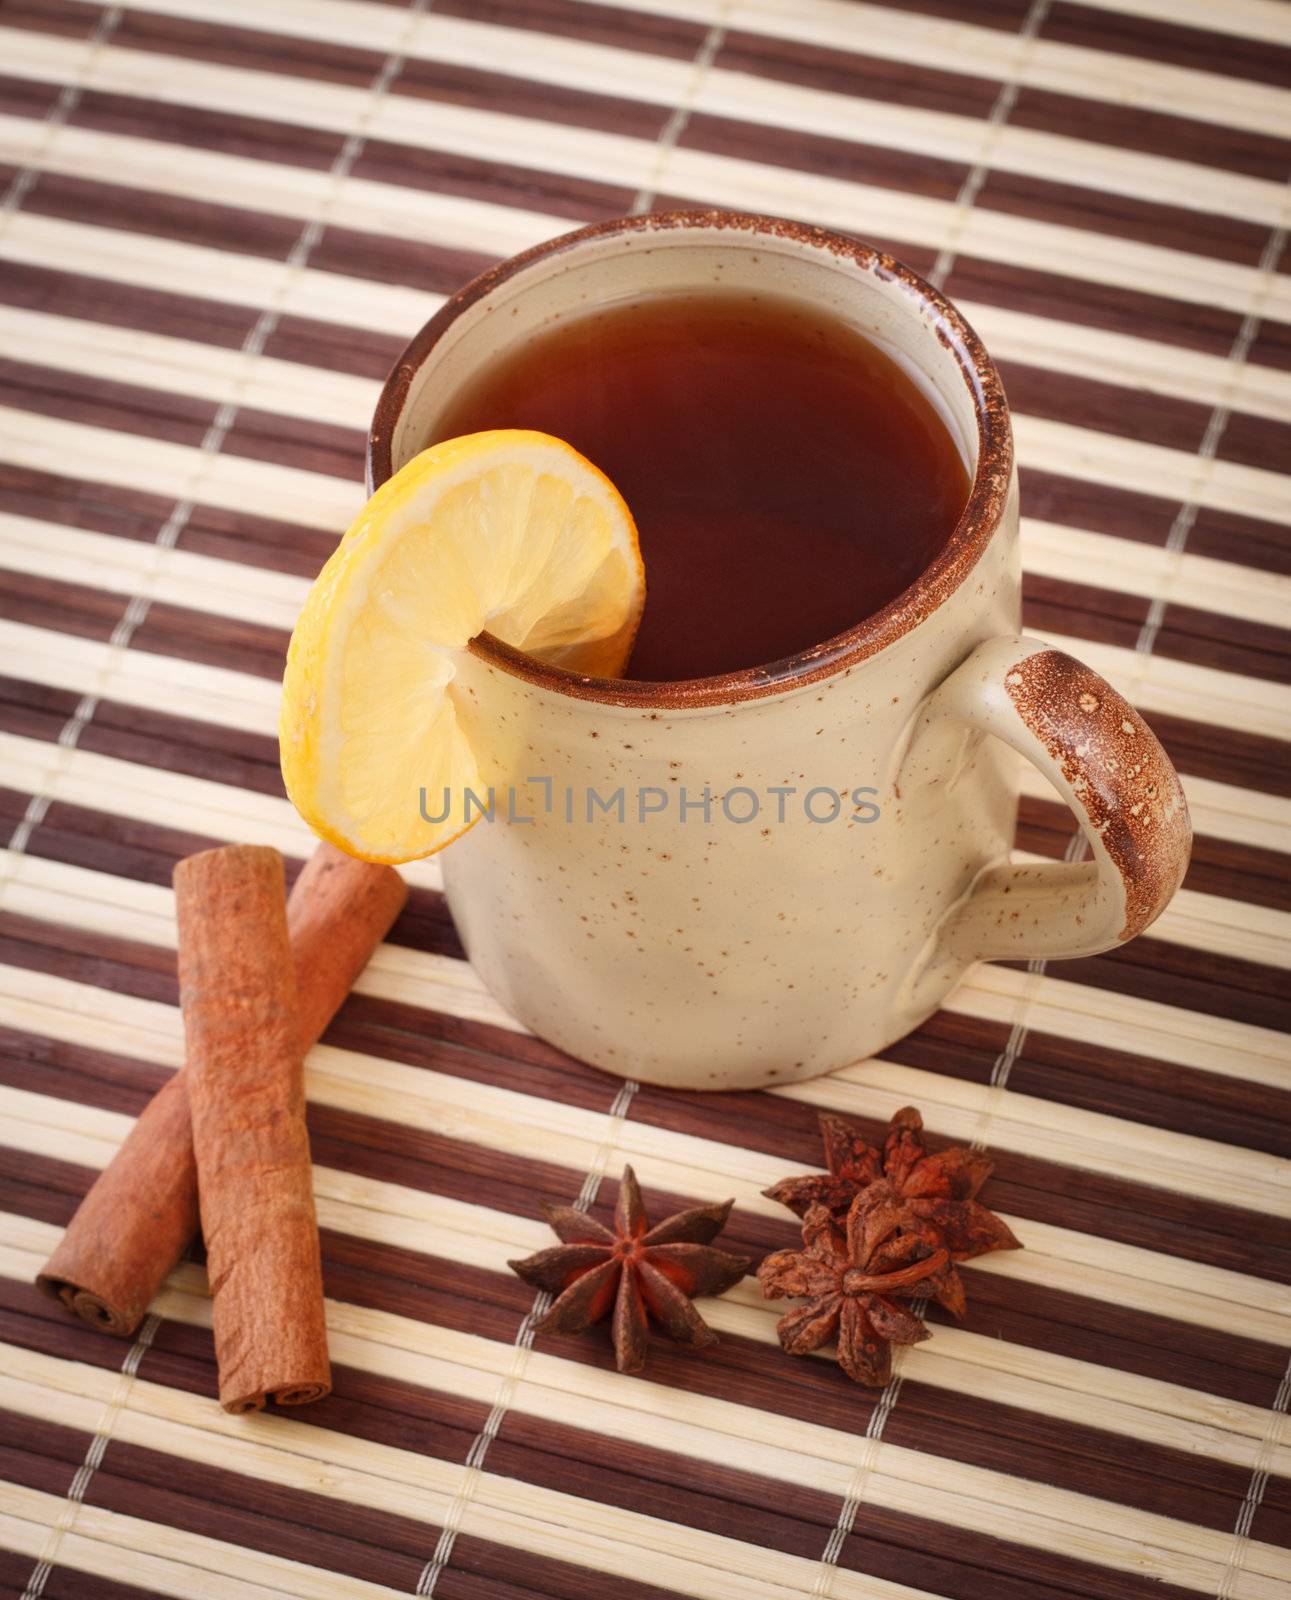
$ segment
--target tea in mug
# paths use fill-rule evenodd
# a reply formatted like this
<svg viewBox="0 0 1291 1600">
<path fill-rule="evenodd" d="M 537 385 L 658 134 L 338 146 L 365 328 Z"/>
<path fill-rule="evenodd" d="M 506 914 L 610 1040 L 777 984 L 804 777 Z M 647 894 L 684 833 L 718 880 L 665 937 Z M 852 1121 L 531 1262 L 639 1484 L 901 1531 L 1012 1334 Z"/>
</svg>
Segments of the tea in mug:
<svg viewBox="0 0 1291 1600">
<path fill-rule="evenodd" d="M 648 599 L 627 676 L 647 680 L 680 680 L 764 665 L 818 645 L 861 621 L 904 592 L 945 545 L 967 501 L 969 481 L 963 458 L 930 400 L 897 362 L 857 332 L 818 309 L 790 299 L 717 292 L 618 303 L 557 323 L 491 364 L 436 423 L 440 438 L 499 427 L 536 428 L 568 441 L 613 480 L 637 519 L 646 573 Z"/>
</svg>

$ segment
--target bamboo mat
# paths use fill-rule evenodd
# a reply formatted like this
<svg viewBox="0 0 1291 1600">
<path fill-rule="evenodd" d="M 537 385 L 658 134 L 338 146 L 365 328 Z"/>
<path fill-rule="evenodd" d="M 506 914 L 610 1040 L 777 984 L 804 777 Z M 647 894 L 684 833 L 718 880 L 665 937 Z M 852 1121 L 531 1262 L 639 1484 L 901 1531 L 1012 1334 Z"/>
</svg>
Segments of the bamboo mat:
<svg viewBox="0 0 1291 1600">
<path fill-rule="evenodd" d="M 1291 9 L 1273 0 L 437 0 L 409 5 L 368 0 L 7 0 L 0 8 L 0 827 L 0 1594 L 35 1600 L 144 1600 L 144 1596 L 614 1600 L 949 1597 L 1274 1600 L 1291 1594 L 1289 892 L 1291 279 L 1286 259 L 1291 133 Z M 280 791 L 273 734 L 282 647 L 307 583 L 358 505 L 362 437 L 381 376 L 407 336 L 476 269 L 582 221 L 680 202 L 803 216 L 877 241 L 947 285 L 1002 364 L 1022 453 L 1027 625 L 1102 669 L 1143 709 L 1184 774 L 1199 837 L 1188 884 L 1151 934 L 1117 954 L 1040 969 L 977 968 L 937 1018 L 879 1059 L 780 1093 L 689 1097 L 604 1079 L 515 1029 L 466 967 L 428 862 L 413 869 L 410 906 L 307 1067 L 337 1392 L 305 1413 L 229 1419 L 217 1410 L 203 1273 L 183 1265 L 132 1346 L 97 1337 L 37 1297 L 29 1280 L 86 1187 L 180 1055 L 169 875 L 175 858 L 219 840 L 273 842 L 297 865 L 311 843 Z M 751 1280 L 704 1311 L 723 1341 L 707 1360 L 656 1348 L 644 1380 L 617 1376 L 604 1341 L 531 1339 L 531 1295 L 504 1263 L 545 1243 L 538 1198 L 611 1200 L 626 1157 L 657 1208 L 736 1195 L 732 1241 L 752 1254 L 791 1242 L 791 1221 L 758 1191 L 818 1162 L 818 1106 L 878 1122 L 911 1101 L 939 1139 L 983 1138 L 998 1161 L 988 1196 L 1027 1248 L 969 1266 L 970 1318 L 906 1353 L 881 1396 L 855 1388 L 828 1361 L 784 1358 Z M 1071 823 L 1037 788 L 1023 798 L 1019 848 L 1061 857 Z"/>
</svg>

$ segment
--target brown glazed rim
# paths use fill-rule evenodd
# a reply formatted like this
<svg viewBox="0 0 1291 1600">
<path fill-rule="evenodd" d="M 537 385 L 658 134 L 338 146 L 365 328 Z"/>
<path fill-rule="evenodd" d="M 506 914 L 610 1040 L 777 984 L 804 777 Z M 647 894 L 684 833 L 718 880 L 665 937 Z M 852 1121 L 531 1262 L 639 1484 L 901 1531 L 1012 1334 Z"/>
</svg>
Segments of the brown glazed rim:
<svg viewBox="0 0 1291 1600">
<path fill-rule="evenodd" d="M 901 262 L 851 237 L 785 219 L 726 211 L 697 209 L 632 216 L 596 224 L 543 242 L 482 273 L 452 296 L 408 344 L 387 379 L 376 406 L 366 457 L 370 492 L 392 476 L 392 439 L 413 381 L 436 344 L 459 315 L 502 284 L 533 265 L 600 238 L 683 229 L 729 229 L 824 250 L 904 289 L 944 346 L 957 359 L 974 400 L 978 430 L 978 460 L 969 498 L 946 545 L 914 583 L 887 605 L 844 632 L 795 655 L 774 662 L 716 676 L 664 682 L 582 676 L 539 661 L 485 633 L 472 640 L 471 651 L 491 665 L 556 693 L 605 704 L 652 709 L 729 705 L 808 685 L 873 656 L 919 625 L 958 588 L 972 570 L 1000 522 L 1012 474 L 1013 448 L 1007 404 L 997 370 L 972 328 L 942 294 Z"/>
</svg>

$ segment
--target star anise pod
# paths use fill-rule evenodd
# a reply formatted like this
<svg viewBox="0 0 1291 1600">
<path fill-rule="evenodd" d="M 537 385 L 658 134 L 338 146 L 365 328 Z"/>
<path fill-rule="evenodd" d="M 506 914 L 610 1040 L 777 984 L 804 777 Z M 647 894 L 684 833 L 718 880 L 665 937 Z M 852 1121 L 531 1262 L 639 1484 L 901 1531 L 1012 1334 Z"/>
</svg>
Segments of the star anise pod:
<svg viewBox="0 0 1291 1600">
<path fill-rule="evenodd" d="M 690 1302 L 693 1297 L 722 1294 L 742 1278 L 753 1263 L 711 1245 L 726 1223 L 734 1201 L 684 1210 L 650 1228 L 633 1169 L 627 1165 L 620 1184 L 612 1231 L 575 1207 L 543 1204 L 543 1215 L 564 1243 L 508 1265 L 527 1282 L 558 1296 L 535 1327 L 540 1332 L 578 1333 L 613 1313 L 612 1336 L 619 1371 L 638 1372 L 645 1364 L 650 1316 L 676 1341 L 696 1349 L 718 1342 Z"/>
<path fill-rule="evenodd" d="M 824 1113 L 820 1117 L 828 1173 L 782 1180 L 764 1193 L 803 1217 L 812 1204 L 824 1205 L 840 1223 L 856 1195 L 875 1187 L 873 1198 L 887 1197 L 900 1203 L 902 1230 L 916 1235 L 932 1248 L 944 1247 L 954 1261 L 963 1261 L 1000 1249 L 1020 1248 L 1019 1242 L 1005 1223 L 975 1198 L 994 1167 L 988 1156 L 965 1147 L 955 1147 L 930 1155 L 923 1139 L 921 1114 L 908 1106 L 893 1114 L 882 1153 L 868 1144 L 859 1130 L 838 1115 Z M 962 1312 L 962 1298 L 959 1305 L 943 1300 L 956 1315 Z"/>
<path fill-rule="evenodd" d="M 781 1345 L 791 1355 L 805 1355 L 837 1337 L 839 1365 L 855 1382 L 883 1387 L 891 1376 L 891 1345 L 909 1345 L 930 1337 L 921 1320 L 893 1299 L 927 1295 L 950 1265 L 945 1248 L 931 1249 L 916 1235 L 900 1232 L 901 1208 L 893 1199 L 877 1198 L 868 1190 L 856 1195 L 847 1212 L 844 1234 L 840 1232 L 826 1206 L 810 1204 L 803 1225 L 804 1249 L 778 1251 L 765 1258 L 756 1272 L 766 1298 L 804 1297 L 807 1303 L 786 1313 L 776 1326 Z"/>
</svg>

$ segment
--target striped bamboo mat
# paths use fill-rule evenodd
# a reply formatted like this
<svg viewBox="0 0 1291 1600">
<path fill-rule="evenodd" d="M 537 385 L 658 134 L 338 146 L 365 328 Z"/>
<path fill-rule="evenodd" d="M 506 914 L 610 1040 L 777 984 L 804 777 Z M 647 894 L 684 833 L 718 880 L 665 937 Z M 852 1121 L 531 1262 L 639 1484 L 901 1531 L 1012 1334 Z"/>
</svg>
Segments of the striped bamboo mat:
<svg viewBox="0 0 1291 1600">
<path fill-rule="evenodd" d="M 61 1600 L 230 1597 L 616 1600 L 953 1597 L 1274 1600 L 1291 1594 L 1289 943 L 1291 282 L 1286 259 L 1291 133 L 1291 9 L 1274 0 L 417 0 L 7 0 L 0 8 L 0 673 L 0 1594 Z M 465 966 L 430 863 L 415 868 L 410 906 L 307 1068 L 337 1392 L 308 1413 L 229 1419 L 216 1408 L 203 1274 L 181 1267 L 132 1348 L 92 1334 L 36 1297 L 31 1273 L 146 1099 L 180 1059 L 169 876 L 175 858 L 218 840 L 273 842 L 298 863 L 311 844 L 280 792 L 273 735 L 281 651 L 307 582 L 358 504 L 362 437 L 380 377 L 406 337 L 477 268 L 582 221 L 679 202 L 787 213 L 863 235 L 945 282 L 1002 364 L 1021 444 L 1028 626 L 1104 670 L 1143 709 L 1185 775 L 1199 838 L 1187 886 L 1151 934 L 1117 954 L 1036 971 L 978 968 L 936 1019 L 879 1059 L 774 1095 L 686 1096 L 611 1082 L 515 1030 Z M 791 1242 L 791 1222 L 758 1191 L 818 1162 L 818 1106 L 878 1122 L 914 1101 L 937 1138 L 985 1137 L 999 1164 L 988 1195 L 1027 1247 L 968 1267 L 971 1316 L 906 1354 L 882 1396 L 856 1389 L 828 1361 L 785 1359 L 752 1282 L 704 1309 L 723 1341 L 708 1360 L 656 1350 L 644 1380 L 618 1377 L 602 1341 L 529 1340 L 530 1293 L 503 1264 L 545 1242 L 536 1202 L 597 1192 L 632 1159 L 655 1207 L 737 1195 L 732 1240 L 751 1254 Z M 1019 847 L 1062 856 L 1070 821 L 1036 789 L 1023 800 Z"/>
</svg>

